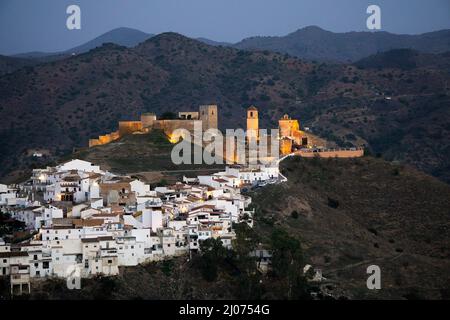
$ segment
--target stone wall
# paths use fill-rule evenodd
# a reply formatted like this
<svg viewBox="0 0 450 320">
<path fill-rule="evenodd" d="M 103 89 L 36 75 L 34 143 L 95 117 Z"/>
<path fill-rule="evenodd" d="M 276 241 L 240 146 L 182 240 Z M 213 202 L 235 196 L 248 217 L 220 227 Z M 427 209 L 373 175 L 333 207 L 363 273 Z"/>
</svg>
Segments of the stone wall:
<svg viewBox="0 0 450 320">
<path fill-rule="evenodd" d="M 122 137 L 126 135 L 128 135 L 138 131 L 142 131 L 143 129 L 143 125 L 141 121 L 120 121 L 119 124 L 119 136 Z"/>
<path fill-rule="evenodd" d="M 327 158 L 352 158 L 363 157 L 364 155 L 364 150 L 363 148 L 360 148 L 356 149 L 326 149 L 322 151 L 317 152 L 313 152 L 313 149 L 307 150 L 301 150 L 296 152 L 296 154 L 301 156 L 304 157 L 310 158 L 314 157 Z"/>
</svg>

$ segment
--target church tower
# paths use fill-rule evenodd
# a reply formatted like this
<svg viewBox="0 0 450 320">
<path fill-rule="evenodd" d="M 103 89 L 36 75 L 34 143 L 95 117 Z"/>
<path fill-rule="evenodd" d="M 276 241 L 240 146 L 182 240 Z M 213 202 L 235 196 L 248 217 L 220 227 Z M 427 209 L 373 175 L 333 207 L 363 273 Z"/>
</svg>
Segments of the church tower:
<svg viewBox="0 0 450 320">
<path fill-rule="evenodd" d="M 259 137 L 259 122 L 258 111 L 256 107 L 252 106 L 248 108 L 247 113 L 247 138 L 249 141 L 252 137 L 258 139 Z"/>
</svg>

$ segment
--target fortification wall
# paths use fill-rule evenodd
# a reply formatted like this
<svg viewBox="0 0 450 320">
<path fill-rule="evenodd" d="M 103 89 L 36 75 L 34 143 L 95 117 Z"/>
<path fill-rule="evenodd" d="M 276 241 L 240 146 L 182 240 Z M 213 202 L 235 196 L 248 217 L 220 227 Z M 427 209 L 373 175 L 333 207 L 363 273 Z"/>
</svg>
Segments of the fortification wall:
<svg viewBox="0 0 450 320">
<path fill-rule="evenodd" d="M 146 113 L 141 115 L 141 120 L 143 128 L 152 128 L 154 124 L 157 119 L 156 115 L 153 113 Z"/>
<path fill-rule="evenodd" d="M 305 150 L 307 151 L 301 150 L 296 152 L 296 154 L 301 155 L 299 156 L 310 158 L 314 157 L 327 158 L 352 158 L 363 157 L 364 155 L 364 149 L 360 148 L 360 149 L 353 150 L 349 149 L 327 149 L 323 151 L 318 152 L 314 152 L 311 150 Z"/>
<path fill-rule="evenodd" d="M 141 121 L 120 121 L 119 124 L 119 136 L 122 137 L 126 135 L 131 134 L 138 131 L 142 131 L 143 129 L 143 125 Z"/>
<path fill-rule="evenodd" d="M 100 145 L 100 143 L 99 139 L 90 139 L 89 142 L 89 148 L 90 148 Z"/>
<path fill-rule="evenodd" d="M 194 125 L 197 120 L 183 120 L 178 119 L 174 120 L 157 120 L 154 125 L 154 128 L 158 129 L 163 130 L 166 135 L 171 136 L 173 132 L 177 129 L 185 129 L 193 133 L 194 131 Z"/>
</svg>

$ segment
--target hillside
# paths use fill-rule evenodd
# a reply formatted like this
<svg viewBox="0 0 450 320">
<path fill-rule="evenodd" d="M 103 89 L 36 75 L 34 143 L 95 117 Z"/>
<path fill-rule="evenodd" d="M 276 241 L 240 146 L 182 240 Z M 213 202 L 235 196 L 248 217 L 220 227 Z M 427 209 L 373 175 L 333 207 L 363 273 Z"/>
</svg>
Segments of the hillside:
<svg viewBox="0 0 450 320">
<path fill-rule="evenodd" d="M 35 64 L 35 62 L 29 59 L 19 58 L 4 56 L 0 55 L 0 76 L 1 76 L 5 74 L 13 72 L 17 70 L 26 66 L 30 66 Z"/>
<path fill-rule="evenodd" d="M 450 57 L 450 52 L 439 54 L 431 54 L 421 53 L 417 51 L 408 49 L 396 49 L 391 51 L 375 54 L 355 62 L 356 66 L 362 69 L 385 69 L 387 68 L 392 69 L 411 70 L 417 68 L 424 68 L 429 67 L 435 69 L 442 69 L 440 68 L 449 69 L 450 67 L 450 62 L 448 58 Z"/>
<path fill-rule="evenodd" d="M 273 235 L 276 230 L 287 231 L 287 240 L 292 246 L 294 240 L 300 241 L 302 250 L 302 266 L 307 263 L 321 269 L 326 280 L 320 284 L 302 285 L 305 289 L 330 293 L 334 299 L 448 299 L 450 295 L 450 236 L 448 223 L 450 216 L 450 186 L 409 167 L 370 157 L 355 159 L 305 159 L 296 157 L 288 159 L 281 163 L 283 173 L 288 179 L 287 183 L 266 186 L 250 193 L 255 211 L 254 232 L 244 235 L 268 247 L 274 246 Z M 189 260 L 184 257 L 137 267 L 123 268 L 119 277 L 88 280 L 83 281 L 81 290 L 67 290 L 62 281 L 52 280 L 33 284 L 31 299 L 276 299 L 286 299 L 287 284 L 271 272 L 265 275 L 240 273 L 246 268 L 230 253 L 220 266 L 216 280 L 205 280 L 201 262 L 197 256 Z M 381 267 L 382 290 L 369 292 L 366 287 L 366 267 L 374 264 Z M 9 288 L 6 282 L 0 282 L 0 296 L 8 296 Z M 136 170 L 136 163 L 124 163 L 121 169 L 128 172 Z M 151 141 L 155 146 L 163 142 Z"/>
<path fill-rule="evenodd" d="M 428 53 L 439 53 L 450 51 L 450 30 L 445 30 L 427 33 L 419 35 L 403 35 L 393 34 L 386 32 L 359 32 L 337 33 L 327 31 L 315 26 L 310 26 L 281 37 L 253 37 L 245 39 L 233 46 L 239 49 L 254 50 L 267 50 L 276 52 L 285 53 L 305 59 L 323 61 L 337 61 L 346 63 L 356 61 L 379 52 L 383 52 L 395 49 L 406 48 Z"/>
<path fill-rule="evenodd" d="M 282 163 L 282 169 L 289 181 L 285 184 L 265 187 L 253 194 L 257 212 L 256 219 L 257 233 L 268 236 L 275 225 L 279 226 L 301 239 L 307 259 L 313 266 L 323 269 L 323 275 L 331 281 L 332 293 L 339 295 L 347 293 L 351 298 L 448 298 L 450 282 L 450 236 L 448 223 L 450 218 L 450 186 L 409 168 L 369 157 L 360 159 L 328 160 L 291 158 Z M 382 290 L 377 293 L 366 289 L 366 268 L 372 264 L 379 265 L 382 271 Z"/>
<path fill-rule="evenodd" d="M 88 139 L 117 129 L 117 121 L 137 119 L 142 112 L 151 111 L 160 115 L 168 111 L 196 110 L 200 104 L 217 103 L 220 108 L 219 121 L 221 129 L 245 127 L 245 108 L 252 104 L 259 107 L 261 127 L 276 128 L 279 120 L 286 112 L 323 137 L 344 146 L 366 144 L 374 155 L 378 153 L 390 160 L 401 160 L 412 164 L 449 182 L 450 123 L 449 94 L 450 75 L 448 67 L 449 55 L 439 55 L 439 65 L 433 64 L 434 59 L 429 58 L 430 63 L 405 70 L 396 68 L 368 69 L 351 65 L 316 63 L 274 53 L 241 51 L 234 48 L 211 46 L 174 33 L 165 33 L 152 38 L 134 48 L 129 48 L 108 44 L 84 54 L 20 70 L 0 77 L 0 180 L 11 181 L 6 175 L 11 172 L 16 176 L 33 166 L 40 166 L 44 162 L 30 158 L 31 151 L 38 148 L 49 153 L 48 160 L 55 160 L 77 148 L 87 146 Z"/>
<path fill-rule="evenodd" d="M 224 169 L 224 165 L 175 165 L 171 160 L 171 154 L 173 146 L 163 132 L 158 130 L 154 130 L 148 134 L 142 135 L 131 135 L 109 144 L 92 148 L 85 148 L 71 155 L 66 159 L 73 158 L 85 160 L 99 165 L 104 169 L 116 173 L 132 175 L 150 183 L 158 183 L 163 180 L 174 183 L 181 180 L 184 175 L 191 176 L 218 171 Z"/>
</svg>

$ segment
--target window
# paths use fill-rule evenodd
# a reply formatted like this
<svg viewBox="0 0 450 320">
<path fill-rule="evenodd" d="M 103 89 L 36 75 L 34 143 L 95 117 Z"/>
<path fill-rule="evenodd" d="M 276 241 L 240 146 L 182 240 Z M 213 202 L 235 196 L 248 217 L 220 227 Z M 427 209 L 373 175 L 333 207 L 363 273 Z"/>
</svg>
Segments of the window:
<svg viewBox="0 0 450 320">
<path fill-rule="evenodd" d="M 38 268 L 39 264 L 38 263 L 34 263 L 34 267 L 37 268 Z"/>
<path fill-rule="evenodd" d="M 108 264 L 112 264 L 112 260 L 108 260 Z"/>
<path fill-rule="evenodd" d="M 5 259 L 3 259 L 3 263 L 7 263 L 7 260 Z"/>
<path fill-rule="evenodd" d="M 43 269 L 48 269 L 49 267 L 49 262 L 48 261 L 44 261 L 43 264 Z"/>
<path fill-rule="evenodd" d="M 36 255 L 34 255 L 33 259 L 36 260 L 38 260 L 38 256 Z"/>
</svg>

